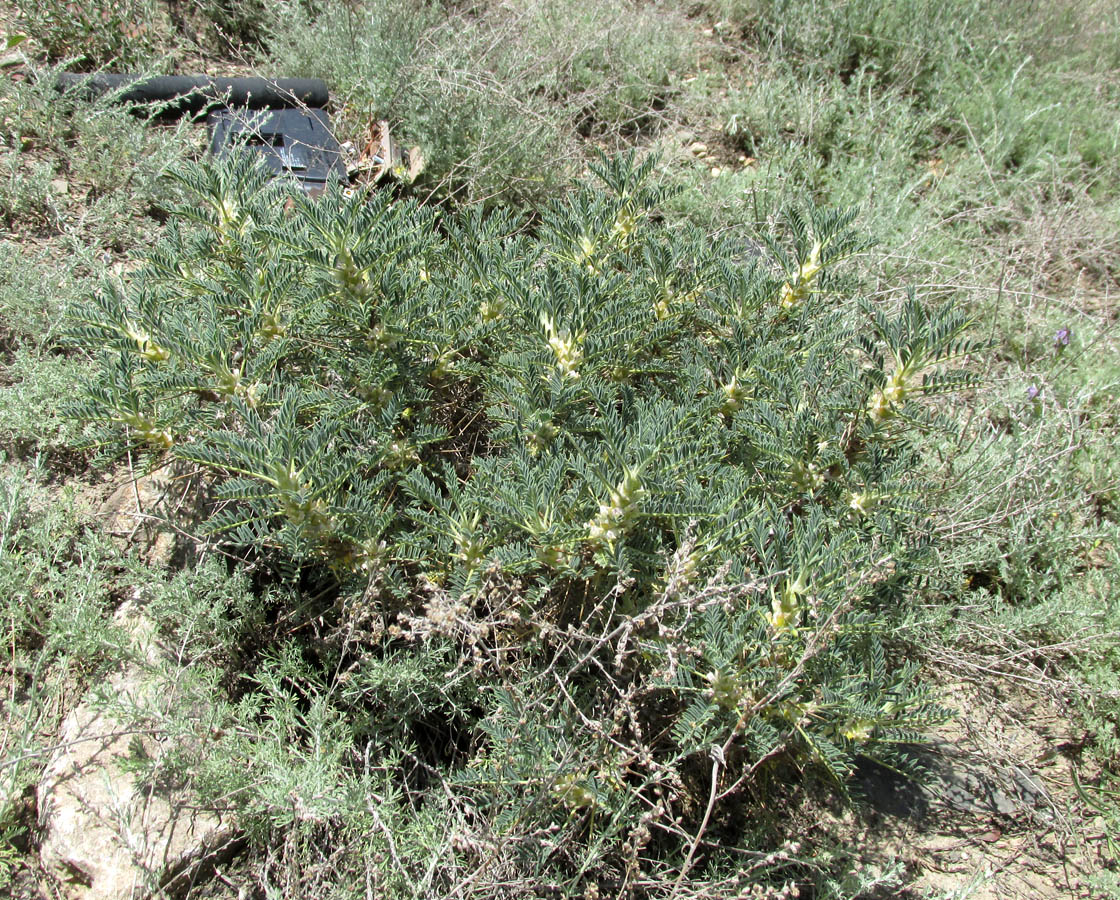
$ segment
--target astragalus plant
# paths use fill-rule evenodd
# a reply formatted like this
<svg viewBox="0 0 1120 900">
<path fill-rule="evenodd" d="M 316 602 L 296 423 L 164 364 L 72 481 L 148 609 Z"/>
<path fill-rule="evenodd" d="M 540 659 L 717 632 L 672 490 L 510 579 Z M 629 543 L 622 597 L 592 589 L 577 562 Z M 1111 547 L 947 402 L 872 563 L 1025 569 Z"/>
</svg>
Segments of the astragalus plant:
<svg viewBox="0 0 1120 900">
<path fill-rule="evenodd" d="M 221 790 L 258 827 L 357 851 L 330 864 L 339 884 L 361 869 L 385 896 L 691 895 L 732 895 L 749 881 L 807 877 L 793 850 L 747 856 L 731 835 L 766 773 L 816 767 L 842 786 L 860 755 L 899 765 L 923 728 L 945 714 L 881 646 L 877 615 L 907 599 L 928 543 L 911 435 L 937 425 L 928 398 L 969 384 L 952 362 L 973 352 L 962 315 L 909 300 L 896 315 L 843 295 L 834 268 L 862 246 L 846 213 L 789 214 L 762 257 L 696 232 L 669 229 L 659 217 L 651 163 L 626 159 L 596 166 L 594 180 L 531 220 L 472 208 L 437 210 L 387 196 L 337 191 L 306 200 L 246 163 L 193 167 L 178 176 L 190 196 L 147 264 L 123 283 L 107 284 L 73 324 L 73 339 L 103 361 L 78 412 L 101 426 L 106 443 L 199 467 L 211 487 L 210 537 L 282 584 L 328 586 L 309 639 L 267 650 L 227 711 L 235 726 L 207 730 L 197 772 L 228 768 Z M 276 740 L 246 740 L 256 727 Z"/>
</svg>

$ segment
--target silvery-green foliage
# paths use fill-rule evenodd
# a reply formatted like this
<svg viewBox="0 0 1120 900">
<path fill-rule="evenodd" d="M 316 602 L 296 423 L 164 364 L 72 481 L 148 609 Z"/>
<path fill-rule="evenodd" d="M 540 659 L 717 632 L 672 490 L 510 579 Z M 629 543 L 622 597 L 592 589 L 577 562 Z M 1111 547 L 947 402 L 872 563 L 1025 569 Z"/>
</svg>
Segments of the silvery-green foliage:
<svg viewBox="0 0 1120 900">
<path fill-rule="evenodd" d="M 912 296 L 896 319 L 869 304 L 839 303 L 832 294 L 831 267 L 861 248 L 848 213 L 790 213 L 787 233 L 772 237 L 773 262 L 741 263 L 735 245 L 661 224 L 651 163 L 624 159 L 595 166 L 595 179 L 529 222 L 502 212 L 427 209 L 409 200 L 333 190 L 317 200 L 296 196 L 246 161 L 200 166 L 178 175 L 192 198 L 147 265 L 125 285 L 107 285 L 73 325 L 73 339 L 101 356 L 102 368 L 77 412 L 102 426 L 105 440 L 195 463 L 209 473 L 216 501 L 208 526 L 214 537 L 280 573 L 328 572 L 349 611 L 377 620 L 370 657 L 384 670 L 458 685 L 455 693 L 415 688 L 398 723 L 367 711 L 379 701 L 342 664 L 352 650 L 299 677 L 306 660 L 264 665 L 249 717 L 257 720 L 302 682 L 299 720 L 329 722 L 332 746 L 354 743 L 395 762 L 417 752 L 403 723 L 444 714 L 466 735 L 443 765 L 441 797 L 466 830 L 553 835 L 550 855 L 528 838 L 502 855 L 502 863 L 571 891 L 590 880 L 626 885 L 638 870 L 667 877 L 694 858 L 671 827 L 654 844 L 633 835 L 703 805 L 709 788 L 682 777 L 698 764 L 718 780 L 748 778 L 770 759 L 817 765 L 842 784 L 859 754 L 904 766 L 907 747 L 945 713 L 882 648 L 876 611 L 903 602 L 923 557 L 926 532 L 910 435 L 931 425 L 922 398 L 969 383 L 944 365 L 976 350 L 960 336 L 967 322 L 952 309 L 927 310 Z M 455 651 L 437 665 L 409 667 L 435 647 Z M 341 749 L 315 783 L 350 764 Z"/>
</svg>

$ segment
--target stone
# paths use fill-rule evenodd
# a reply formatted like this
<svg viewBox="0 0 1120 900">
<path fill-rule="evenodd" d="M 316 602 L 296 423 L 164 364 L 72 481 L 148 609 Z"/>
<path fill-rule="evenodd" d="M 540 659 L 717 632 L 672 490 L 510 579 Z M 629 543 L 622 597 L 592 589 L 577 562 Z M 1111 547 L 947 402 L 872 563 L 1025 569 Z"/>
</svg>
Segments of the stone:
<svg viewBox="0 0 1120 900">
<path fill-rule="evenodd" d="M 149 565 L 160 566 L 169 565 L 184 548 L 177 535 L 166 524 L 174 512 L 177 519 L 192 522 L 198 519 L 190 502 L 183 503 L 183 487 L 173 463 L 133 477 L 124 472 L 113 483 L 112 493 L 97 507 L 97 514 L 107 533 L 125 547 L 132 547 Z"/>
<path fill-rule="evenodd" d="M 161 745 L 150 736 L 138 733 L 87 698 L 65 717 L 55 750 L 38 785 L 37 798 L 41 834 L 40 857 L 45 870 L 66 887 L 69 896 L 86 900 L 138 900 L 161 893 L 171 885 L 186 885 L 233 848 L 238 838 L 231 825 L 219 812 L 203 808 L 189 790 L 176 785 L 141 783 L 137 776 L 123 771 L 120 764 L 137 750 L 158 761 Z M 142 664 L 136 662 L 111 677 L 104 688 L 122 703 L 149 706 L 154 698 Z M 143 646 L 150 662 L 158 653 L 151 624 L 128 601 L 116 616 Z"/>
<path fill-rule="evenodd" d="M 861 759 L 855 773 L 855 781 L 859 791 L 873 807 L 888 815 L 917 822 L 924 820 L 932 810 L 946 807 L 971 816 L 1013 818 L 1030 815 L 1045 819 L 1050 818 L 1050 800 L 1036 776 L 1021 766 L 997 767 L 981 757 L 967 753 L 946 741 L 911 748 L 924 774 L 919 783 L 868 759 Z"/>
</svg>

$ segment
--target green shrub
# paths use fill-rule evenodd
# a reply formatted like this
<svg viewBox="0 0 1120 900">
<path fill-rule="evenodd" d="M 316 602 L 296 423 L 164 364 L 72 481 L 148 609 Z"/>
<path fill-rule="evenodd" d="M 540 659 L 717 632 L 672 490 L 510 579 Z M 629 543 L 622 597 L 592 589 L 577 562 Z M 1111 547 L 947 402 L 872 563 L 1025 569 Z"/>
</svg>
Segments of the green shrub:
<svg viewBox="0 0 1120 900">
<path fill-rule="evenodd" d="M 84 381 L 88 365 L 82 360 L 48 355 L 42 356 L 23 349 L 17 350 L 4 374 L 10 383 L 0 387 L 0 446 L 10 447 L 22 456 L 34 456 L 32 450 L 63 458 L 83 443 L 76 421 L 57 415 L 57 398 L 69 395 Z"/>
<path fill-rule="evenodd" d="M 50 754 L 69 693 L 102 676 L 123 657 L 124 636 L 109 620 L 110 579 L 107 574 L 118 556 L 106 538 L 96 532 L 78 511 L 70 493 L 49 495 L 39 482 L 48 474 L 44 468 L 14 466 L 0 459 L 0 583 L 5 653 L 4 671 L 6 691 L 0 729 L 0 888 L 9 887 L 9 879 L 19 866 L 21 838 L 33 824 L 33 806 L 23 801 L 36 783 Z"/>
<path fill-rule="evenodd" d="M 772 56 L 786 59 L 805 75 L 818 80 L 834 77 L 847 79 L 862 70 L 874 73 L 883 83 L 926 97 L 953 66 L 973 52 L 972 42 L 979 30 L 986 36 L 997 31 L 990 6 L 975 0 L 911 0 L 887 5 L 871 0 L 716 0 L 715 9 Z"/>
<path fill-rule="evenodd" d="M 127 0 L 110 3 L 80 3 L 63 0 L 27 0 L 18 6 L 22 22 L 30 37 L 40 44 L 52 60 L 75 59 L 86 70 L 109 64 L 126 67 L 145 61 L 153 51 L 157 37 L 156 6 L 149 0 Z"/>
<path fill-rule="evenodd" d="M 270 19 L 273 15 L 272 4 L 267 4 L 262 0 L 203 0 L 199 5 L 199 10 L 212 27 L 219 39 L 233 49 L 257 46 L 263 43 L 270 28 Z"/>
<path fill-rule="evenodd" d="M 586 163 L 581 141 L 592 138 L 596 146 L 618 147 L 630 138 L 651 134 L 674 115 L 669 107 L 696 37 L 677 11 L 613 0 L 522 0 L 457 7 L 414 1 L 404 5 L 381 1 L 364 4 L 359 15 L 352 6 L 332 0 L 306 10 L 293 4 L 278 16 L 269 39 L 269 63 L 286 74 L 322 77 L 328 81 L 340 110 L 339 133 L 363 147 L 370 123 L 386 118 L 405 146 L 420 145 L 427 163 L 419 187 L 468 200 L 538 201 L 564 185 Z"/>
<path fill-rule="evenodd" d="M 88 272 L 90 260 L 101 256 L 106 250 L 118 252 L 136 244 L 151 244 L 163 188 L 162 172 L 194 150 L 190 121 L 184 120 L 170 124 L 147 121 L 106 97 L 89 103 L 54 90 L 58 69 L 39 69 L 29 81 L 0 83 L 0 219 L 16 230 L 32 230 L 40 237 L 61 236 L 66 249 L 58 254 L 61 261 L 45 268 L 57 268 L 69 282 L 75 268 Z M 43 294 L 41 283 L 32 289 Z"/>
<path fill-rule="evenodd" d="M 315 201 L 294 195 L 247 162 L 188 169 L 179 177 L 192 196 L 145 267 L 124 286 L 108 284 L 75 322 L 74 340 L 104 362 L 79 413 L 102 427 L 104 440 L 193 463 L 210 473 L 215 502 L 208 529 L 228 550 L 330 602 L 304 611 L 336 635 L 310 645 L 275 641 L 251 676 L 253 688 L 227 710 L 226 737 L 202 754 L 223 769 L 210 777 L 263 832 L 293 826 L 380 831 L 361 784 L 385 797 L 381 811 L 428 848 L 385 869 L 389 893 L 411 883 L 452 885 L 475 860 L 481 869 L 467 884 L 481 896 L 508 876 L 570 892 L 592 883 L 618 889 L 646 877 L 664 885 L 696 868 L 714 878 L 730 861 L 703 840 L 723 808 L 717 790 L 786 763 L 820 768 L 842 785 L 858 755 L 905 766 L 906 747 L 946 713 L 882 649 L 877 610 L 903 604 L 926 551 L 913 435 L 933 423 L 921 400 L 970 382 L 945 366 L 971 351 L 963 317 L 947 308 L 929 312 L 912 296 L 898 315 L 832 297 L 835 265 L 862 247 L 845 213 L 788 214 L 786 237 L 769 240 L 775 267 L 737 262 L 739 247 L 661 225 L 649 161 L 597 165 L 597 181 L 544 211 L 536 229 L 508 213 L 437 212 L 406 201 L 334 191 Z M 400 770 L 407 786 L 421 769 L 442 785 L 425 803 L 457 828 L 458 844 L 439 847 L 387 773 Z M 248 749 L 245 734 L 265 720 L 281 739 Z M 262 767 L 231 783 L 230 761 L 247 755 Z M 423 746 L 435 728 L 442 750 Z M 540 835 L 555 849 L 541 858 Z"/>
</svg>

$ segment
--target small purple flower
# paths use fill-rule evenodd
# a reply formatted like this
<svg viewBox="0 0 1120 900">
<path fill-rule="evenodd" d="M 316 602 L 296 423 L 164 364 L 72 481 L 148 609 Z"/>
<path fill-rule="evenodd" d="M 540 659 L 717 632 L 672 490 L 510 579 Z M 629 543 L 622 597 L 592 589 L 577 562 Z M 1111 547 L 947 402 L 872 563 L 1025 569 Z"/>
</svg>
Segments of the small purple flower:
<svg viewBox="0 0 1120 900">
<path fill-rule="evenodd" d="M 1065 328 L 1061 328 L 1055 333 L 1054 343 L 1055 347 L 1063 347 L 1069 345 L 1071 333 L 1069 329 Z"/>
<path fill-rule="evenodd" d="M 1030 400 L 1035 400 L 1039 396 L 1040 390 L 1037 386 L 1032 384 L 1027 389 L 1027 395 Z"/>
</svg>

